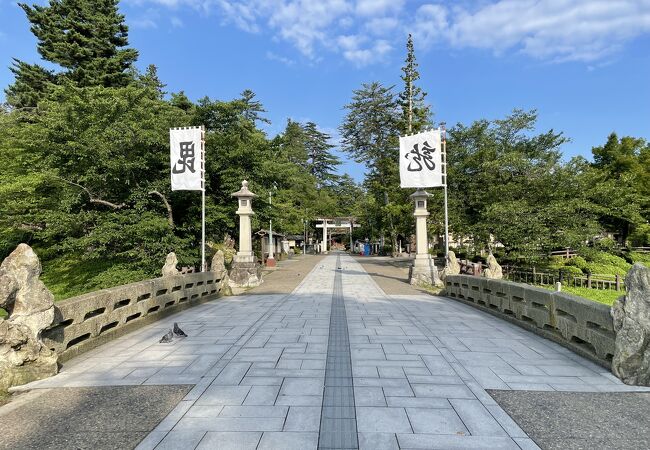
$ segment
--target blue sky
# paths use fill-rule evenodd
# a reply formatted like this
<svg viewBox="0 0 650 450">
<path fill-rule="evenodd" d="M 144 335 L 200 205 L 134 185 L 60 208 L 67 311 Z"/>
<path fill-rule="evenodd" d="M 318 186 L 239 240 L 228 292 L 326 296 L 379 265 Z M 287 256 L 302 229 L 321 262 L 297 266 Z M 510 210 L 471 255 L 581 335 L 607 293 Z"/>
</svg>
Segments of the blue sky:
<svg viewBox="0 0 650 450">
<path fill-rule="evenodd" d="M 323 130 L 334 135 L 345 113 L 343 107 L 361 83 L 377 80 L 400 89 L 400 68 L 404 60 L 406 35 L 413 32 L 421 76 L 420 85 L 427 93 L 437 121 L 446 121 L 449 126 L 484 118 L 501 118 L 516 108 L 539 110 L 538 132 L 552 128 L 564 132 L 572 141 L 562 148 L 566 158 L 580 154 L 588 157 L 592 146 L 601 145 L 610 131 L 650 139 L 650 0 L 491 0 L 438 2 L 421 0 L 122 0 L 120 7 L 130 28 L 130 44 L 140 51 L 139 67 L 156 64 L 168 91 L 184 90 L 192 100 L 206 95 L 223 100 L 234 98 L 245 89 L 252 89 L 265 106 L 272 124 L 266 128 L 270 136 L 282 130 L 287 119 L 315 121 Z M 4 88 L 13 80 L 8 68 L 12 56 L 32 63 L 40 60 L 26 19 L 14 1 L 0 0 L 0 86 Z M 362 180 L 363 167 L 348 161 L 341 169 Z"/>
</svg>

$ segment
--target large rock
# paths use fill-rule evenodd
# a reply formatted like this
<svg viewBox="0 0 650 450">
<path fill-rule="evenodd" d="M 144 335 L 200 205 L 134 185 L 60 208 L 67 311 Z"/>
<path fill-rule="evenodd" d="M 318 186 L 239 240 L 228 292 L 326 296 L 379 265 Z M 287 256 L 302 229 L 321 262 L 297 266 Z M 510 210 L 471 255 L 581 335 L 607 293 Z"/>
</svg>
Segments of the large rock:
<svg viewBox="0 0 650 450">
<path fill-rule="evenodd" d="M 215 254 L 212 259 L 211 266 L 211 271 L 221 276 L 225 271 L 226 273 L 225 256 L 223 250 L 218 250 Z"/>
<path fill-rule="evenodd" d="M 224 255 L 224 259 L 226 263 L 232 263 L 233 259 L 237 252 L 235 248 L 235 240 L 228 234 L 226 234 L 223 240 L 222 246 Z"/>
<path fill-rule="evenodd" d="M 218 250 L 215 254 L 212 259 L 211 266 L 211 271 L 215 273 L 220 278 L 221 282 L 221 293 L 227 296 L 232 294 L 232 290 L 230 286 L 230 279 L 227 270 L 225 262 L 225 256 L 223 250 Z"/>
<path fill-rule="evenodd" d="M 230 286 L 240 288 L 248 288 L 257 286 L 262 283 L 262 266 L 254 262 L 239 262 L 235 261 L 229 275 L 229 282 Z"/>
<path fill-rule="evenodd" d="M 626 384 L 650 386 L 650 269 L 637 262 L 630 270 L 625 277 L 626 295 L 615 302 L 611 309 L 616 335 L 615 352 L 612 364 L 612 372 Z"/>
<path fill-rule="evenodd" d="M 454 252 L 449 250 L 446 260 L 447 262 L 446 266 L 441 273 L 441 279 L 444 281 L 448 275 L 455 275 L 460 274 L 460 265 L 458 261 Z"/>
<path fill-rule="evenodd" d="M 482 275 L 487 278 L 496 279 L 502 279 L 503 277 L 502 269 L 496 260 L 496 258 L 492 255 L 494 254 L 490 254 L 487 259 L 487 263 L 488 267 L 484 270 Z"/>
<path fill-rule="evenodd" d="M 52 294 L 39 279 L 41 272 L 41 264 L 33 250 L 27 244 L 21 244 L 0 264 L 0 306 L 8 312 L 7 320 L 0 319 L 0 390 L 51 376 L 58 372 L 57 354 L 44 346 L 41 340 L 41 332 L 54 322 L 54 299 Z"/>
<path fill-rule="evenodd" d="M 180 274 L 180 272 L 177 268 L 178 261 L 177 257 L 174 252 L 170 252 L 166 257 L 165 263 L 162 269 L 162 276 L 164 277 L 175 276 Z"/>
</svg>

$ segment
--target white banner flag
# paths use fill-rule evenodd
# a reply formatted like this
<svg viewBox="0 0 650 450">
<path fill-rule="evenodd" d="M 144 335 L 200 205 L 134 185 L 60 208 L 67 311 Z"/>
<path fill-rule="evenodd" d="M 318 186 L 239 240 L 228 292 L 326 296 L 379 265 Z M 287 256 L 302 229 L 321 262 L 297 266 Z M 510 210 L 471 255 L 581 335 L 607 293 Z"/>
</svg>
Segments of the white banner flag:
<svg viewBox="0 0 650 450">
<path fill-rule="evenodd" d="M 442 157 L 441 154 L 441 130 L 431 130 L 414 135 L 400 137 L 400 179 L 402 188 L 418 188 L 437 187 L 444 186 Z"/>
<path fill-rule="evenodd" d="M 202 190 L 204 156 L 203 145 L 203 127 L 183 127 L 170 129 L 170 151 L 171 173 L 171 186 L 173 191 L 180 190 Z"/>
</svg>

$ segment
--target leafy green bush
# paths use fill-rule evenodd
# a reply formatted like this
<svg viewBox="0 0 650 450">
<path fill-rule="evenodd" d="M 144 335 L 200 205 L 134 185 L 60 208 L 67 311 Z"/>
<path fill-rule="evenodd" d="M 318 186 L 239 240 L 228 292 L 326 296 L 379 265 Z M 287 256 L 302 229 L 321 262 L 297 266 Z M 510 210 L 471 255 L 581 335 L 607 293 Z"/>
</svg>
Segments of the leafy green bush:
<svg viewBox="0 0 650 450">
<path fill-rule="evenodd" d="M 624 275 L 630 269 L 631 265 L 624 259 L 618 256 L 603 252 L 592 252 L 587 256 L 588 262 L 586 270 L 593 274 Z"/>
<path fill-rule="evenodd" d="M 596 248 L 601 251 L 606 252 L 612 252 L 616 247 L 616 241 L 610 238 L 604 238 L 595 242 L 595 248 Z"/>
<path fill-rule="evenodd" d="M 583 271 L 578 267 L 571 265 L 567 265 L 562 267 L 561 267 L 557 270 L 561 270 L 563 273 L 568 274 L 579 276 L 584 275 Z"/>
<path fill-rule="evenodd" d="M 569 268 L 569 267 L 578 269 L 582 272 L 585 272 L 588 268 L 588 264 L 586 260 L 582 257 L 581 256 L 577 256 L 567 260 L 565 264 L 565 268 Z"/>
<path fill-rule="evenodd" d="M 650 253 L 636 252 L 630 252 L 628 255 L 633 262 L 636 263 L 643 263 L 647 265 L 650 265 Z"/>
</svg>

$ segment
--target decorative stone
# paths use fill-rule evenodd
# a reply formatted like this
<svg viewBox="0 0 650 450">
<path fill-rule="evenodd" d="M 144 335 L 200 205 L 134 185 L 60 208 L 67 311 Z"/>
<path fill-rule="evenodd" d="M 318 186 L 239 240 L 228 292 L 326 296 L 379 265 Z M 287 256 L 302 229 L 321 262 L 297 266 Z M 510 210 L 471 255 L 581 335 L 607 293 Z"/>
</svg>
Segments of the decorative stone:
<svg viewBox="0 0 650 450">
<path fill-rule="evenodd" d="M 447 260 L 447 265 L 443 270 L 441 274 L 441 279 L 444 281 L 448 275 L 455 275 L 460 274 L 460 265 L 458 261 L 454 252 L 450 250 L 448 253 L 446 260 Z"/>
<path fill-rule="evenodd" d="M 225 255 L 222 250 L 218 250 L 215 254 L 212 259 L 211 266 L 211 271 L 217 274 L 221 274 L 226 271 L 225 260 Z"/>
<path fill-rule="evenodd" d="M 218 250 L 213 257 L 211 264 L 211 271 L 218 275 L 221 281 L 221 293 L 226 296 L 232 295 L 232 291 L 230 287 L 230 279 L 226 268 L 225 261 L 225 255 L 222 250 Z"/>
<path fill-rule="evenodd" d="M 501 266 L 497 262 L 495 257 L 490 253 L 487 259 L 487 263 L 488 267 L 484 270 L 483 275 L 485 278 L 496 279 L 503 279 L 503 275 Z"/>
<path fill-rule="evenodd" d="M 637 262 L 628 272 L 625 279 L 626 295 L 619 298 L 613 305 L 611 311 L 616 334 L 615 351 L 612 363 L 612 372 L 626 384 L 635 385 L 650 386 L 650 269 Z"/>
<path fill-rule="evenodd" d="M 233 259 L 237 252 L 235 248 L 235 240 L 228 234 L 226 234 L 223 240 L 223 247 L 222 247 L 224 254 L 224 259 L 226 263 L 230 264 L 233 260 Z"/>
<path fill-rule="evenodd" d="M 170 252 L 166 257 L 165 263 L 162 269 L 162 276 L 165 277 L 180 275 L 180 271 L 176 267 L 178 263 L 178 259 L 174 252 Z"/>
<path fill-rule="evenodd" d="M 58 372 L 57 354 L 46 347 L 41 340 L 41 332 L 54 322 L 54 298 L 52 294 L 39 279 L 41 272 L 41 263 L 31 247 L 21 243 L 0 265 L 0 306 L 8 312 L 7 320 L 0 319 L 0 390 L 6 390 L 10 387 L 19 385 L 51 376 Z"/>
</svg>

